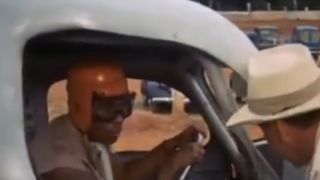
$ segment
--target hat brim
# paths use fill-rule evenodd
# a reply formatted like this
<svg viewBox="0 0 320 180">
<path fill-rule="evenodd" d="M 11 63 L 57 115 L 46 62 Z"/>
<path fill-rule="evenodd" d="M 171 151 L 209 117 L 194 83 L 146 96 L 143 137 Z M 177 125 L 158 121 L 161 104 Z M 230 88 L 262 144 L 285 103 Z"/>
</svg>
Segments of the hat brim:
<svg viewBox="0 0 320 180">
<path fill-rule="evenodd" d="M 227 122 L 227 126 L 229 127 L 238 125 L 253 124 L 261 124 L 263 123 L 281 119 L 291 117 L 297 115 L 302 114 L 313 111 L 319 109 L 320 109 L 320 94 L 318 94 L 310 100 L 303 104 L 279 113 L 270 115 L 261 115 L 253 113 L 248 107 L 248 105 L 245 105 L 241 108 L 234 114 L 231 117 Z"/>
</svg>

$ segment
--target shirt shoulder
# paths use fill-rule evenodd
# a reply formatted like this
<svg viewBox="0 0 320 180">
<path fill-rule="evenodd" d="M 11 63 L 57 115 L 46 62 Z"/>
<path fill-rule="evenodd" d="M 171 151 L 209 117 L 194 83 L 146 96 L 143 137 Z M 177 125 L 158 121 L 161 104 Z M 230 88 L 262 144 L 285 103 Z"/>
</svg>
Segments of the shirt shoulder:
<svg viewBox="0 0 320 180">
<path fill-rule="evenodd" d="M 85 148 L 83 142 L 83 138 L 81 134 L 73 125 L 68 115 L 64 115 L 57 118 L 51 121 L 50 125 L 51 143 L 53 151 L 50 158 L 48 158 L 52 160 L 50 162 L 46 162 L 45 160 L 41 162 L 37 165 L 38 169 L 38 174 L 41 174 L 49 172 L 57 168 L 70 168 L 84 171 L 88 171 L 86 165 L 88 161 L 86 157 L 86 153 Z"/>
</svg>

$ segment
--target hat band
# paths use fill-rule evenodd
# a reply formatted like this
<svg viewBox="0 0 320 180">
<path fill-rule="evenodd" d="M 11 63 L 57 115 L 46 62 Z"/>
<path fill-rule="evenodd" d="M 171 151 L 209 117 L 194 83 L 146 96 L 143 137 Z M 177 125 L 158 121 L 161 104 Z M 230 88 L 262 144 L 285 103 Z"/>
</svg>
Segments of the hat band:
<svg viewBox="0 0 320 180">
<path fill-rule="evenodd" d="M 320 93 L 320 76 L 318 79 L 311 84 L 306 87 L 302 89 L 287 95 L 285 95 L 274 97 L 262 99 L 248 99 L 248 106 L 249 110 L 259 115 L 270 115 L 274 114 L 279 113 L 305 103 Z"/>
</svg>

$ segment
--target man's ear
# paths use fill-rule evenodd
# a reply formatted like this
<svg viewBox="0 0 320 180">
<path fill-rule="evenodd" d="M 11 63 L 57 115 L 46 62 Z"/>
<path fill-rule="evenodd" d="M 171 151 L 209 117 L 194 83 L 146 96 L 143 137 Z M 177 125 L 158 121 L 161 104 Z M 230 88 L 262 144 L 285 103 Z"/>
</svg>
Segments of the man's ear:
<svg viewBox="0 0 320 180">
<path fill-rule="evenodd" d="M 288 143 L 288 142 L 292 142 L 295 138 L 296 133 L 297 129 L 295 127 L 291 126 L 284 121 L 283 120 L 279 120 L 274 122 L 276 127 L 277 132 L 279 135 L 280 141 Z"/>
</svg>

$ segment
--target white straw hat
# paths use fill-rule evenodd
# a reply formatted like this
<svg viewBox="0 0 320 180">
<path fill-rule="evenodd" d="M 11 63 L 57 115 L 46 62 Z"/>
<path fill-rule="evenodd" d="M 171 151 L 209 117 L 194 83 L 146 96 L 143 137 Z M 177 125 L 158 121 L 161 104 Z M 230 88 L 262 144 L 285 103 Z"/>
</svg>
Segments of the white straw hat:
<svg viewBox="0 0 320 180">
<path fill-rule="evenodd" d="M 274 120 L 290 117 L 315 110 L 320 109 L 320 70 L 317 66 L 308 48 L 305 46 L 297 44 L 292 44 L 290 45 L 284 45 L 260 51 L 255 56 L 251 58 L 249 63 L 248 86 L 247 104 L 235 113 L 227 122 L 227 126 L 231 126 L 243 124 L 258 124 Z"/>
</svg>

